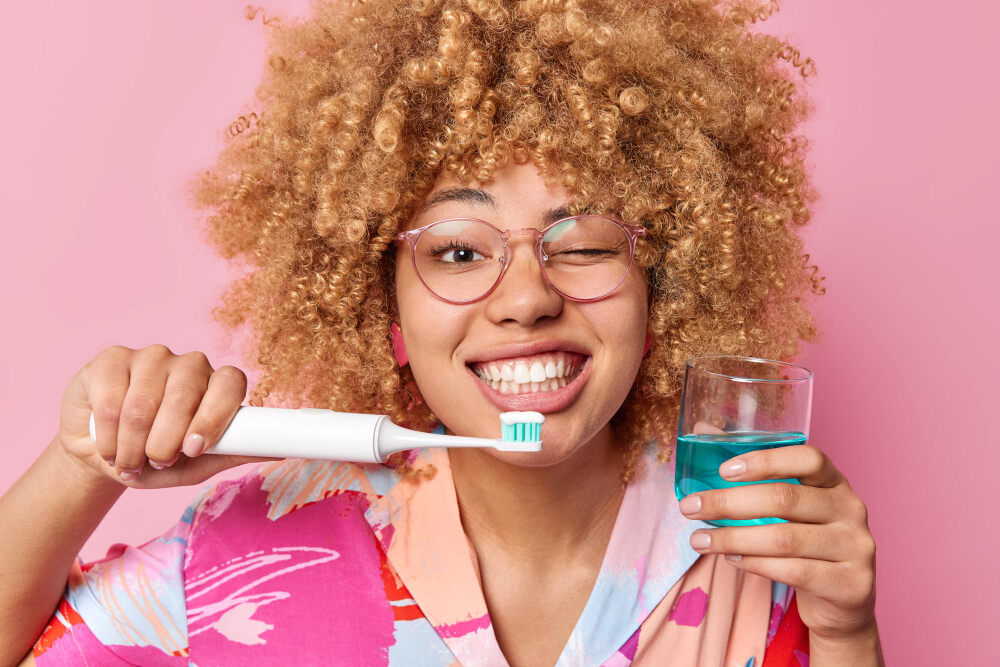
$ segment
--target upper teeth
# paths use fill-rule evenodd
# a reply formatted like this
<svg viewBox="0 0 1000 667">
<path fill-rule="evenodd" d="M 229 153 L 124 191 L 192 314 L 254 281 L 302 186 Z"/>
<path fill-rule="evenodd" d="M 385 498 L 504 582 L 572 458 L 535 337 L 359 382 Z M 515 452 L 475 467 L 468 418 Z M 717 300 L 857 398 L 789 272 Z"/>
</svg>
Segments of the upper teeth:
<svg viewBox="0 0 1000 667">
<path fill-rule="evenodd" d="M 473 365 L 473 370 L 480 379 L 503 393 L 521 393 L 553 390 L 566 385 L 566 378 L 579 370 L 586 357 L 564 353 L 554 353 L 526 359 L 499 361 Z"/>
</svg>

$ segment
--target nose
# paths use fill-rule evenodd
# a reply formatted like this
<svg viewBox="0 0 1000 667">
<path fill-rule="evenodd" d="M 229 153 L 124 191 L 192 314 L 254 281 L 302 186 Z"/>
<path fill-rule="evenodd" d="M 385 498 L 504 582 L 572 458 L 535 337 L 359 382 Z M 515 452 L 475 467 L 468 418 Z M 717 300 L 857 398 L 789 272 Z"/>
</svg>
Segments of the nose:
<svg viewBox="0 0 1000 667">
<path fill-rule="evenodd" d="M 510 254 L 510 263 L 499 284 L 493 292 L 486 298 L 485 311 L 487 318 L 497 324 L 505 322 L 515 322 L 524 326 L 532 326 L 544 318 L 558 316 L 563 306 L 563 297 L 552 289 L 544 279 L 534 251 L 533 239 L 525 235 L 520 238 L 509 239 Z"/>
</svg>

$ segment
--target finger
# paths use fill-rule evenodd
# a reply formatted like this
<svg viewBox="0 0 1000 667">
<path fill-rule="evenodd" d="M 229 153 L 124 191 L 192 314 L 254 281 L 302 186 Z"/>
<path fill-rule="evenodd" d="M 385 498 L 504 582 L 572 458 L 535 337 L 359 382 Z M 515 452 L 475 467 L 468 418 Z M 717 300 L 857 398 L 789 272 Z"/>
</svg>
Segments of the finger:
<svg viewBox="0 0 1000 667">
<path fill-rule="evenodd" d="M 737 568 L 795 587 L 797 591 L 817 596 L 843 609 L 855 609 L 871 603 L 874 592 L 874 572 L 847 562 L 833 562 L 804 558 L 790 558 L 755 556 L 736 558 L 739 554 L 726 555 L 726 561 Z"/>
<path fill-rule="evenodd" d="M 751 451 L 728 460 L 719 467 L 720 476 L 728 480 L 743 481 L 796 478 L 803 484 L 816 487 L 834 487 L 844 482 L 844 477 L 822 450 L 812 445 L 806 444 L 777 447 Z M 733 465 L 740 461 L 745 469 L 741 472 Z"/>
<path fill-rule="evenodd" d="M 121 479 L 127 482 L 134 481 L 144 465 L 146 458 L 145 451 L 147 439 L 163 398 L 168 370 L 167 358 L 172 354 L 164 345 L 154 345 L 143 349 L 133 360 L 129 388 L 124 401 L 120 420 L 116 456 L 116 468 Z"/>
<path fill-rule="evenodd" d="M 687 518 L 705 520 L 716 519 L 749 519 L 775 517 L 801 523 L 831 523 L 843 513 L 839 494 L 829 489 L 779 482 L 768 482 L 756 484 L 747 484 L 728 488 L 703 491 L 686 496 L 678 505 Z"/>
<path fill-rule="evenodd" d="M 692 427 L 693 434 L 703 435 L 712 434 L 720 434 L 725 435 L 725 431 L 707 422 L 699 421 Z"/>
<path fill-rule="evenodd" d="M 127 359 L 132 350 L 116 346 L 105 351 L 89 363 L 85 371 L 81 376 L 95 422 L 96 449 L 100 457 L 113 467 L 115 463 L 120 416 L 129 385 L 129 367 Z"/>
<path fill-rule="evenodd" d="M 281 458 L 228 455 L 208 455 L 194 458 L 180 457 L 174 465 L 160 470 L 152 471 L 156 474 L 144 474 L 128 486 L 136 488 L 155 488 L 196 485 L 223 471 L 245 464 L 285 460 Z"/>
<path fill-rule="evenodd" d="M 857 556 L 853 549 L 854 540 L 850 539 L 849 531 L 837 524 L 825 525 L 791 523 L 740 527 L 726 527 L 707 530 L 699 530 L 692 534 L 690 541 L 693 548 L 700 553 L 738 554 L 745 556 L 792 557 L 807 558 L 835 562 L 850 560 Z"/>
<path fill-rule="evenodd" d="M 741 554 L 728 554 L 726 560 L 743 570 L 749 571 L 796 588 L 796 589 L 816 594 L 820 591 L 828 590 L 838 577 L 837 570 L 843 564 L 807 558 L 786 558 L 759 556 L 745 556 Z"/>
<path fill-rule="evenodd" d="M 243 371 L 233 366 L 223 366 L 213 373 L 209 381 L 208 387 L 184 438 L 183 452 L 186 456 L 193 457 L 199 456 L 205 449 L 218 441 L 237 413 L 246 394 L 247 386 L 247 379 Z"/>
<path fill-rule="evenodd" d="M 166 383 L 163 400 L 158 411 L 146 442 L 145 453 L 152 468 L 161 469 L 174 464 L 180 454 L 182 440 L 205 395 L 212 369 L 205 355 L 200 352 L 191 352 L 176 359 L 172 365 Z"/>
</svg>

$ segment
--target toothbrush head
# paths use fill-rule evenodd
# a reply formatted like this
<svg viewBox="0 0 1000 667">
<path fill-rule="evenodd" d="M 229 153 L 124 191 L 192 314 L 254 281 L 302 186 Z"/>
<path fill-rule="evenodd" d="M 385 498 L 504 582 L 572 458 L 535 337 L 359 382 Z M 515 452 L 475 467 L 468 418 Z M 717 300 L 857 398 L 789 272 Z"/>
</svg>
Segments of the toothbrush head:
<svg viewBox="0 0 1000 667">
<path fill-rule="evenodd" d="M 545 418 L 540 412 L 506 412 L 500 414 L 501 426 L 501 440 L 497 442 L 496 449 L 500 451 L 541 451 L 542 447 L 541 434 L 541 426 Z"/>
</svg>

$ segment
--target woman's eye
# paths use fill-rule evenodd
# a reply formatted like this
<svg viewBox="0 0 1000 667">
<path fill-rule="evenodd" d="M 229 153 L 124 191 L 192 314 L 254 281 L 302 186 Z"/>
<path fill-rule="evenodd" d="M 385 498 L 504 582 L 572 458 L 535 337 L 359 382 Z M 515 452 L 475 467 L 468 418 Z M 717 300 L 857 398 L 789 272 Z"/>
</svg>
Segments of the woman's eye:
<svg viewBox="0 0 1000 667">
<path fill-rule="evenodd" d="M 436 253 L 440 261 L 448 263 L 467 263 L 486 259 L 483 255 L 469 248 L 461 247 L 451 247 Z"/>
<path fill-rule="evenodd" d="M 568 254 L 584 256 L 601 256 L 615 254 L 614 249 L 598 248 L 578 248 L 574 249 L 566 250 L 554 254 L 563 255 Z"/>
<path fill-rule="evenodd" d="M 546 251 L 546 257 L 560 259 L 567 261 L 575 260 L 579 261 L 590 260 L 596 261 L 606 258 L 616 258 L 621 252 L 620 248 L 595 246 L 593 247 L 580 247 L 568 248 L 556 251 Z"/>
</svg>

